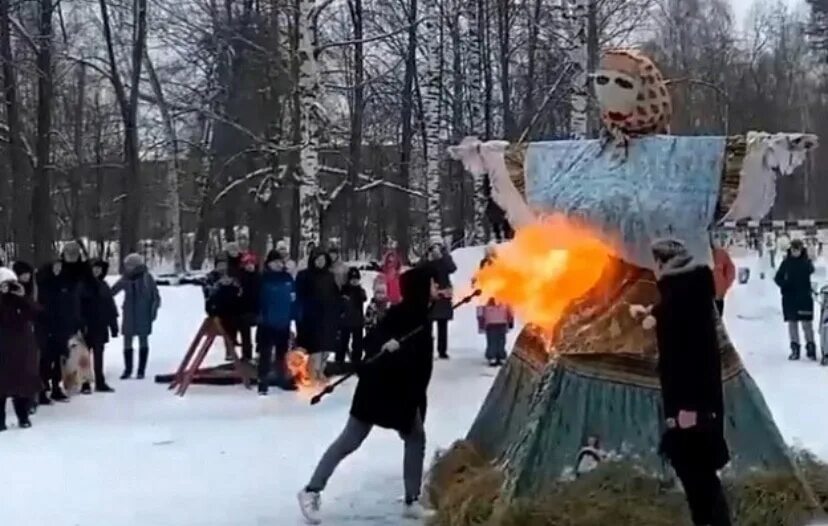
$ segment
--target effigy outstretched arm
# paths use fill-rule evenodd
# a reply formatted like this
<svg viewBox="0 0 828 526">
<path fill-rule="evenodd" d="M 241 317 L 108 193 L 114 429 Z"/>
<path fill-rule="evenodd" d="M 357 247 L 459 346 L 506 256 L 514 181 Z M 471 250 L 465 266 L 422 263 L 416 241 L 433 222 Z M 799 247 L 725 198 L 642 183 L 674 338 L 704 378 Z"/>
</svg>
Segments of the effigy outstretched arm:
<svg viewBox="0 0 828 526">
<path fill-rule="evenodd" d="M 448 150 L 451 157 L 462 162 L 466 170 L 476 176 L 488 174 L 490 180 L 492 199 L 503 209 L 510 224 L 514 229 L 535 222 L 538 216 L 535 212 L 531 210 L 525 199 L 512 180 L 504 158 L 509 142 L 496 140 L 483 142 L 473 137 L 467 137 L 459 145 L 450 147 Z"/>
</svg>

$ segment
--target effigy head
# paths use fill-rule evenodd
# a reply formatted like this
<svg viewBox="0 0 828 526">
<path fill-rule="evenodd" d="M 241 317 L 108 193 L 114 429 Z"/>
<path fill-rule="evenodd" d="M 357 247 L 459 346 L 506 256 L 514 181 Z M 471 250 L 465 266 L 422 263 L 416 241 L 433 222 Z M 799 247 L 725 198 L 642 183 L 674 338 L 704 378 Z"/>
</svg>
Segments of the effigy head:
<svg viewBox="0 0 828 526">
<path fill-rule="evenodd" d="M 610 49 L 603 54 L 598 69 L 593 77 L 594 89 L 600 106 L 602 121 L 609 131 L 619 130 L 630 135 L 643 135 L 667 132 L 672 114 L 672 105 L 666 81 L 660 71 L 650 58 L 633 49 Z"/>
</svg>

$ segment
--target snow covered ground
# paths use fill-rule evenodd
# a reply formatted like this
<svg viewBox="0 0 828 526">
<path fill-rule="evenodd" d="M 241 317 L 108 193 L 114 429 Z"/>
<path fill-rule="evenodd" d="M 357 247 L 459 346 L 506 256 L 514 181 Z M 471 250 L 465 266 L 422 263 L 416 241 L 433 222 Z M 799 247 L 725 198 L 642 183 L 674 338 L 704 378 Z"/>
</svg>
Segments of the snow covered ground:
<svg viewBox="0 0 828 526">
<path fill-rule="evenodd" d="M 151 381 L 117 381 L 121 368 L 120 340 L 109 344 L 107 372 L 117 393 L 74 398 L 66 406 L 41 408 L 31 430 L 21 431 L 14 426 L 0 436 L 0 523 L 4 526 L 290 526 L 302 524 L 295 503 L 295 493 L 307 480 L 319 456 L 345 423 L 354 386 L 353 382 L 313 408 L 302 394 L 275 392 L 265 399 L 240 387 L 193 386 L 183 400 Z M 786 331 L 781 320 L 779 296 L 769 277 L 759 281 L 757 260 L 747 256 L 736 263 L 755 270 L 750 283 L 735 287 L 728 300 L 726 317 L 730 332 L 750 371 L 758 381 L 787 440 L 810 449 L 828 460 L 825 420 L 817 416 L 828 395 L 828 370 L 808 362 L 788 363 Z M 402 443 L 394 433 L 377 429 L 358 452 L 340 466 L 324 496 L 325 525 L 400 526 Z M 495 376 L 482 359 L 483 338 L 477 334 L 473 307 L 464 307 L 450 328 L 451 361 L 437 363 L 431 388 L 428 423 L 429 460 L 436 447 L 445 447 L 465 434 Z M 152 343 L 150 374 L 174 371 L 203 315 L 201 293 L 196 287 L 162 287 L 164 304 Z M 478 248 L 455 252 L 460 271 L 454 277 L 460 294 L 482 255 Z"/>
</svg>

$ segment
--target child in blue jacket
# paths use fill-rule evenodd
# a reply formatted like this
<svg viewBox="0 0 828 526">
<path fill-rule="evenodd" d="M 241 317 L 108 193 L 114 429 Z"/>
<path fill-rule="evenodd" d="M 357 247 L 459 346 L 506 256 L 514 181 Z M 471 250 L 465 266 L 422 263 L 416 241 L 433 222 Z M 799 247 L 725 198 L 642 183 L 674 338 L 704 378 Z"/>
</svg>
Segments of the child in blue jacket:
<svg viewBox="0 0 828 526">
<path fill-rule="evenodd" d="M 260 321 L 257 332 L 257 347 L 259 355 L 258 374 L 260 395 L 266 395 L 268 391 L 270 374 L 275 368 L 279 387 L 289 390 L 296 390 L 294 382 L 286 373 L 285 359 L 289 346 L 291 323 L 294 318 L 295 288 L 294 279 L 286 267 L 286 263 L 277 251 L 270 251 L 266 257 L 264 270 L 261 281 L 261 289 L 259 299 L 259 313 Z M 275 348 L 275 358 L 273 353 Z"/>
</svg>

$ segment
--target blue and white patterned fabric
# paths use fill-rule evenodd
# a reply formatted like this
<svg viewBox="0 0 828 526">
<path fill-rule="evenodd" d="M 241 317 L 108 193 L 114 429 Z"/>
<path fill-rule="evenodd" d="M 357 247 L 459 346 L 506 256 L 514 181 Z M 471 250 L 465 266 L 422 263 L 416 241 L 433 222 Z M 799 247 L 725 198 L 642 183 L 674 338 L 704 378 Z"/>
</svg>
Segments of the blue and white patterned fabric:
<svg viewBox="0 0 828 526">
<path fill-rule="evenodd" d="M 526 197 L 530 207 L 544 214 L 559 213 L 584 221 L 596 228 L 618 251 L 620 257 L 633 264 L 652 269 L 654 264 L 649 246 L 653 240 L 665 237 L 682 239 L 690 252 L 699 262 L 711 263 L 708 230 L 714 220 L 726 147 L 725 137 L 699 137 L 656 136 L 631 140 L 626 160 L 614 147 L 608 146 L 602 153 L 599 141 L 556 141 L 529 143 L 525 160 Z"/>
</svg>

